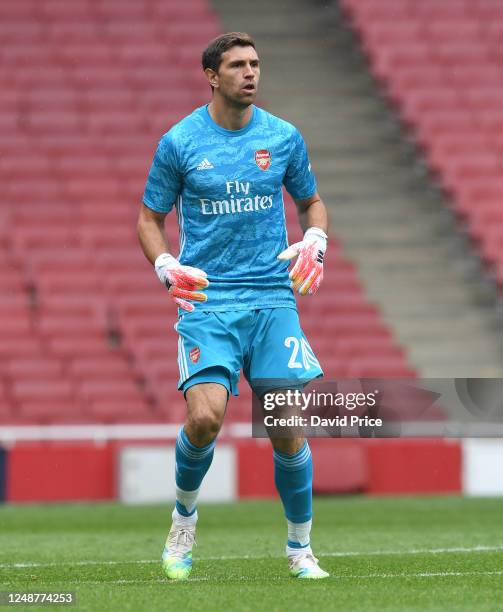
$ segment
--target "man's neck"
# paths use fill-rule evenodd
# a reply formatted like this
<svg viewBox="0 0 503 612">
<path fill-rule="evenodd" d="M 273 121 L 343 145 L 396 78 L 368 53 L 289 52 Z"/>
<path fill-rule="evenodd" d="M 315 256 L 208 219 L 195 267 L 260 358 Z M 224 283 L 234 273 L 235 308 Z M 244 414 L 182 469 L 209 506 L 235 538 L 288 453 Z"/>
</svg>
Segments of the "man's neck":
<svg viewBox="0 0 503 612">
<path fill-rule="evenodd" d="M 253 110 L 251 105 L 244 108 L 240 108 L 232 107 L 215 98 L 208 104 L 208 112 L 215 123 L 221 127 L 228 130 L 238 130 L 243 128 L 247 125 L 251 118 Z"/>
</svg>

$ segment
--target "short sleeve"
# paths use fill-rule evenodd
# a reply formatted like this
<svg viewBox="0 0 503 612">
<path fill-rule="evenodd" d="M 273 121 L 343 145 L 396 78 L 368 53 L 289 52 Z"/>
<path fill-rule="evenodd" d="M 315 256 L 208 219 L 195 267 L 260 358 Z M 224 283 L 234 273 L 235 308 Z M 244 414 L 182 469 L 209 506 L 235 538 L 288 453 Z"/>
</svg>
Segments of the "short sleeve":
<svg viewBox="0 0 503 612">
<path fill-rule="evenodd" d="M 143 199 L 145 205 L 157 212 L 164 213 L 170 212 L 181 190 L 182 184 L 180 171 L 178 165 L 175 144 L 169 132 L 160 140 L 150 169 L 145 188 Z"/>
<path fill-rule="evenodd" d="M 316 192 L 317 188 L 316 179 L 312 171 L 306 146 L 303 138 L 299 131 L 295 128 L 292 138 L 292 148 L 289 161 L 283 182 L 289 194 L 295 199 L 299 200 L 308 198 Z"/>
</svg>

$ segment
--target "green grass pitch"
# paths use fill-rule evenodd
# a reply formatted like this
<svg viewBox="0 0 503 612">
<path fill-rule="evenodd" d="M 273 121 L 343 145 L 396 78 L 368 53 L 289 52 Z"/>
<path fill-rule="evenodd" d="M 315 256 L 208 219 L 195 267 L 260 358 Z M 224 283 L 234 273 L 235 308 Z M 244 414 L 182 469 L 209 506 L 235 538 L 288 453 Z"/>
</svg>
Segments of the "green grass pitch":
<svg viewBox="0 0 503 612">
<path fill-rule="evenodd" d="M 301 581 L 290 578 L 284 556 L 285 526 L 279 503 L 271 501 L 213 505 L 201 505 L 193 572 L 188 583 L 170 583 L 162 576 L 159 556 L 169 527 L 171 508 L 164 506 L 122 506 L 118 504 L 17 505 L 0 507 L 0 590 L 32 592 L 45 591 L 76 591 L 77 604 L 69 609 L 138 611 L 187 610 L 350 610 L 404 611 L 409 610 L 503 610 L 503 500 L 452 497 L 390 498 L 344 497 L 315 499 L 314 511 L 313 547 L 323 566 L 332 576 L 323 581 Z"/>
</svg>

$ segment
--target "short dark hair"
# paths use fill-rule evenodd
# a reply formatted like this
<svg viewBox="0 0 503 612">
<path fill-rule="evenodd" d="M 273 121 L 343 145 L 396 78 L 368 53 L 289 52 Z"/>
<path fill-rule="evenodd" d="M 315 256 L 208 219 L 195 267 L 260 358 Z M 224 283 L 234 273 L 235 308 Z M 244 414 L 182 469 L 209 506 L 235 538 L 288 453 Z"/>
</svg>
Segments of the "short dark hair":
<svg viewBox="0 0 503 612">
<path fill-rule="evenodd" d="M 250 46 L 255 49 L 255 43 L 251 36 L 246 33 L 238 32 L 230 32 L 221 35 L 212 40 L 202 54 L 202 64 L 203 70 L 209 68 L 216 72 L 217 72 L 222 60 L 222 54 L 234 46 L 241 46 L 243 47 Z"/>
</svg>

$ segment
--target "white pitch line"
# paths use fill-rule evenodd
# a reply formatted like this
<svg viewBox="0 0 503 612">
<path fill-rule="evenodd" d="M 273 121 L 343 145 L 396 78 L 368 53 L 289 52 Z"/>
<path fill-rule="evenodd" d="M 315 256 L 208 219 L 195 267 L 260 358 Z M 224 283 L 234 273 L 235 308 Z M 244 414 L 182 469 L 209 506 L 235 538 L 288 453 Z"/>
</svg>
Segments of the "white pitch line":
<svg viewBox="0 0 503 612">
<path fill-rule="evenodd" d="M 471 553 L 496 552 L 503 551 L 503 545 L 497 545 L 491 546 L 479 545 L 472 547 L 458 547 L 423 549 L 366 551 L 353 551 L 319 552 L 318 557 L 348 557 L 371 556 L 410 555 L 432 554 Z M 0 569 L 11 569 L 57 567 L 70 565 L 71 566 L 90 566 L 101 565 L 106 566 L 136 564 L 149 564 L 160 563 L 160 559 L 150 559 L 148 560 L 92 560 L 72 561 L 50 562 L 46 563 L 40 562 L 10 563 L 4 563 L 0 564 Z M 209 556 L 197 557 L 197 560 L 206 561 L 247 560 L 274 559 L 284 558 L 283 556 L 271 555 L 225 555 L 221 556 Z"/>
<path fill-rule="evenodd" d="M 473 547 L 453 547 L 424 549 L 394 550 L 371 551 L 343 552 L 332 552 L 320 553 L 319 556 L 343 557 L 356 556 L 397 555 L 409 555 L 432 554 L 466 553 L 483 552 L 492 552 L 503 551 L 503 545 L 494 545 L 492 546 L 478 545 Z"/>
</svg>

